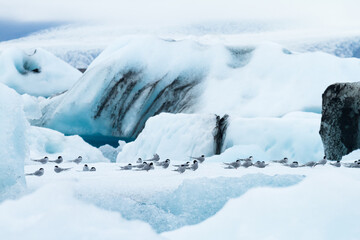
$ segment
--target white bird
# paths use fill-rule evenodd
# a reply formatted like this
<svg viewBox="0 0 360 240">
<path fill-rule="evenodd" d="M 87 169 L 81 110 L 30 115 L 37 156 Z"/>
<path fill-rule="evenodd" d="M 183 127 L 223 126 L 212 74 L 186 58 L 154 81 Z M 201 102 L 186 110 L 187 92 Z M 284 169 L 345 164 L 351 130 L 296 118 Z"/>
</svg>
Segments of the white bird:
<svg viewBox="0 0 360 240">
<path fill-rule="evenodd" d="M 284 159 L 278 160 L 273 160 L 272 162 L 284 164 L 288 163 L 288 158 L 286 157 L 282 158 Z"/>
<path fill-rule="evenodd" d="M 256 167 L 260 168 L 264 168 L 269 164 L 267 164 L 263 161 L 258 161 L 253 165 Z"/>
<path fill-rule="evenodd" d="M 299 167 L 298 163 L 299 162 L 295 161 L 290 164 L 284 164 L 284 166 L 289 166 L 291 168 L 295 168 Z"/>
<path fill-rule="evenodd" d="M 177 169 L 171 171 L 176 171 L 180 173 L 184 173 L 186 170 L 187 167 L 189 167 L 184 164 L 180 165 L 179 166 Z"/>
<path fill-rule="evenodd" d="M 170 166 L 170 159 L 166 159 L 165 161 L 161 162 L 157 162 L 156 165 L 159 166 L 160 166 L 165 169 L 168 168 L 169 164 Z"/>
<path fill-rule="evenodd" d="M 195 159 L 199 162 L 202 163 L 205 161 L 205 157 L 206 156 L 202 155 L 199 157 L 191 157 L 190 155 L 190 158 Z"/>
<path fill-rule="evenodd" d="M 242 159 L 238 159 L 241 161 L 252 161 L 253 160 L 253 156 L 249 156 L 248 158 Z"/>
<path fill-rule="evenodd" d="M 146 171 L 153 170 L 154 169 L 154 165 L 152 162 L 148 164 L 145 164 L 143 168 L 139 169 L 136 170 L 138 171 Z"/>
<path fill-rule="evenodd" d="M 335 167 L 341 167 L 341 164 L 339 160 L 338 161 L 334 163 L 331 163 L 329 164 Z"/>
<path fill-rule="evenodd" d="M 152 156 L 154 157 L 148 160 L 145 161 L 155 161 L 156 162 L 160 160 L 160 158 L 158 154 L 156 153 Z"/>
<path fill-rule="evenodd" d="M 318 162 L 313 166 L 315 167 L 317 165 L 325 165 L 327 163 L 327 159 L 325 155 L 323 158 L 323 159 Z"/>
<path fill-rule="evenodd" d="M 43 164 L 46 164 L 48 161 L 49 160 L 47 156 L 43 157 L 45 158 L 39 159 L 32 159 L 32 161 L 39 162 Z"/>
<path fill-rule="evenodd" d="M 311 162 L 308 162 L 298 167 L 314 167 L 317 163 L 313 161 L 309 161 Z"/>
<path fill-rule="evenodd" d="M 89 168 L 87 164 L 86 163 L 83 167 L 83 171 L 89 171 Z"/>
<path fill-rule="evenodd" d="M 54 171 L 57 173 L 59 173 L 63 171 L 67 171 L 71 169 L 72 168 L 64 168 L 58 167 L 57 164 L 54 168 Z"/>
<path fill-rule="evenodd" d="M 90 170 L 91 171 L 96 171 L 96 168 L 95 167 L 91 167 Z"/>
<path fill-rule="evenodd" d="M 57 164 L 59 164 L 63 162 L 63 160 L 62 156 L 57 156 L 59 157 L 55 160 L 49 160 L 49 162 L 53 162 Z"/>
<path fill-rule="evenodd" d="M 132 165 L 130 162 L 128 165 L 124 166 L 120 166 L 120 170 L 131 170 L 133 166 Z"/>
<path fill-rule="evenodd" d="M 77 164 L 79 164 L 82 160 L 82 156 L 79 156 L 79 157 L 73 160 L 68 161 L 71 162 L 73 162 Z"/>
<path fill-rule="evenodd" d="M 139 159 L 135 162 L 138 163 L 142 163 L 142 161 L 143 163 L 142 158 L 137 158 Z"/>
<path fill-rule="evenodd" d="M 41 168 L 40 169 L 35 171 L 34 173 L 29 173 L 25 175 L 27 176 L 33 175 L 36 176 L 42 176 L 44 174 L 44 170 L 45 169 Z"/>
<path fill-rule="evenodd" d="M 189 167 L 190 166 L 190 162 L 186 162 L 186 163 L 178 165 L 174 165 L 172 166 L 178 167 L 182 166 Z"/>
<path fill-rule="evenodd" d="M 194 159 L 193 164 L 190 164 L 192 165 L 186 168 L 188 169 L 192 169 L 190 170 L 196 171 L 198 168 L 198 162 L 199 161 L 195 160 Z"/>
<path fill-rule="evenodd" d="M 236 160 L 235 162 L 227 163 L 223 162 L 225 163 L 222 163 L 228 166 L 225 168 L 230 169 L 236 169 L 240 167 L 241 165 L 241 159 Z"/>
<path fill-rule="evenodd" d="M 146 165 L 148 165 L 147 162 L 142 162 L 144 163 L 141 163 L 137 165 L 133 165 L 132 169 L 133 168 L 136 168 L 141 169 Z"/>
<path fill-rule="evenodd" d="M 254 165 L 251 161 L 246 161 L 240 166 L 247 168 Z"/>
<path fill-rule="evenodd" d="M 360 160 L 356 160 L 358 161 L 354 161 L 354 163 L 348 163 L 344 164 L 345 167 L 352 168 L 360 168 Z"/>
</svg>

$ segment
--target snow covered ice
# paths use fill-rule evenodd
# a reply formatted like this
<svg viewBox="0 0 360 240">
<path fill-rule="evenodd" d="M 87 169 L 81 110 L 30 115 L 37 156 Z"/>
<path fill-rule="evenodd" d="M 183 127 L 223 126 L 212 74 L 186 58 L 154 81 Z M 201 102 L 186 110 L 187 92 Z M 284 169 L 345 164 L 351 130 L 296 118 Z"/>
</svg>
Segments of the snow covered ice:
<svg viewBox="0 0 360 240">
<path fill-rule="evenodd" d="M 66 91 L 76 82 L 81 75 L 80 72 L 45 50 L 38 48 L 26 51 L 20 49 L 12 48 L 2 52 L 0 56 L 0 81 L 5 84 L 14 89 L 19 93 L 22 94 L 26 93 L 35 96 L 46 96 L 46 97 Z"/>
<path fill-rule="evenodd" d="M 26 131 L 29 126 L 28 122 L 26 120 L 25 115 L 22 109 L 22 104 L 20 96 L 17 95 L 15 91 L 0 83 L 0 140 L 0 201 L 10 197 L 15 197 L 22 191 L 25 186 L 24 169 L 24 161 L 29 157 L 27 144 L 26 143 Z"/>
</svg>

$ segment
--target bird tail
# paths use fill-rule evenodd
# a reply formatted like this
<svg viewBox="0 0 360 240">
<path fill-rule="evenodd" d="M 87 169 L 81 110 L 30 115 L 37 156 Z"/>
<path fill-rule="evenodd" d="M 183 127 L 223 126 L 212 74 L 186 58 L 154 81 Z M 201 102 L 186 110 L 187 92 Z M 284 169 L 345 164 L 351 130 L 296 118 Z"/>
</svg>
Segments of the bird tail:
<svg viewBox="0 0 360 240">
<path fill-rule="evenodd" d="M 29 173 L 25 174 L 25 176 L 30 176 L 35 174 L 32 173 Z"/>
</svg>

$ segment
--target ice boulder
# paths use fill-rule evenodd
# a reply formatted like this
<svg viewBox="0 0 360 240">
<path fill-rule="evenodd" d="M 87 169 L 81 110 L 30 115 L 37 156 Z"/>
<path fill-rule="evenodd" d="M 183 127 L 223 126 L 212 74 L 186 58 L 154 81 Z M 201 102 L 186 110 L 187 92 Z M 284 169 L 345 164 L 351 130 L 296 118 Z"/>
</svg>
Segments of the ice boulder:
<svg viewBox="0 0 360 240">
<path fill-rule="evenodd" d="M 187 113 L 196 111 L 194 107 L 202 93 L 206 79 L 211 75 L 221 77 L 229 69 L 238 68 L 247 63 L 241 59 L 250 57 L 249 51 L 240 52 L 235 49 L 230 49 L 222 45 L 206 46 L 193 41 L 170 41 L 149 37 L 137 37 L 135 38 L 124 38 L 114 45 L 110 46 L 97 57 L 74 87 L 66 93 L 59 97 L 60 99 L 50 104 L 51 106 L 44 108 L 44 115 L 39 124 L 67 133 L 91 135 L 99 134 L 107 136 L 136 137 L 142 130 L 147 119 L 162 112 L 178 113 L 182 112 Z"/>
<path fill-rule="evenodd" d="M 28 143 L 30 151 L 30 157 L 34 159 L 39 159 L 48 156 L 50 160 L 55 159 L 59 156 L 63 157 L 64 161 L 69 160 L 75 159 L 79 156 L 83 156 L 83 162 L 87 163 L 100 162 L 109 162 L 109 159 L 105 158 L 99 149 L 96 148 L 85 142 L 81 137 L 76 135 L 70 136 L 66 136 L 63 134 L 54 130 L 40 127 L 30 126 L 28 133 Z M 34 164 L 34 162 L 29 159 L 26 162 L 26 164 Z"/>
<path fill-rule="evenodd" d="M 26 93 L 35 96 L 49 96 L 66 91 L 79 79 L 82 74 L 76 69 L 56 57 L 52 54 L 43 49 L 39 48 L 25 51 L 20 49 L 13 48 L 9 48 L 0 53 L 0 81 L 11 88 L 15 89 L 18 93 L 22 94 Z"/>
<path fill-rule="evenodd" d="M 127 144 L 124 147 L 117 157 L 117 162 L 123 162 L 134 161 L 140 157 L 144 159 L 147 159 L 152 157 L 154 153 L 159 154 L 161 158 L 169 158 L 173 160 L 177 160 L 188 159 L 188 156 L 213 155 L 215 146 L 214 141 L 213 131 L 216 125 L 216 120 L 215 115 L 209 114 L 177 114 L 163 113 L 149 119 L 146 123 L 144 130 L 140 134 L 135 141 Z"/>
<path fill-rule="evenodd" d="M 24 171 L 24 162 L 28 157 L 28 150 L 26 138 L 26 131 L 28 127 L 28 123 L 25 117 L 23 110 L 22 102 L 21 98 L 15 91 L 0 83 L 0 159 L 0 201 L 8 197 L 14 197 L 25 184 Z"/>
<path fill-rule="evenodd" d="M 126 142 L 124 141 L 119 140 L 118 142 L 119 144 L 116 148 L 108 144 L 106 144 L 102 146 L 99 147 L 99 149 L 105 157 L 109 159 L 112 162 L 116 162 L 116 159 L 118 155 L 122 150 L 126 144 Z"/>
<path fill-rule="evenodd" d="M 203 154 L 211 161 L 222 161 L 222 155 L 211 157 L 215 154 L 217 154 L 218 142 L 222 142 L 221 153 L 229 157 L 229 159 L 243 158 L 251 155 L 258 160 L 270 160 L 281 159 L 286 156 L 292 161 L 304 162 L 320 160 L 323 156 L 323 148 L 318 131 L 320 123 L 320 114 L 300 112 L 294 112 L 278 118 L 274 117 L 262 118 L 244 118 L 237 115 L 231 115 L 226 119 L 227 126 L 222 132 L 220 137 L 217 136 L 218 118 L 211 114 L 175 114 L 163 113 L 151 118 L 147 121 L 144 129 L 135 141 L 127 144 L 117 158 L 117 162 L 122 162 L 135 161 L 138 157 L 145 158 L 151 158 L 153 153 L 158 153 L 161 158 L 167 158 L 179 160 L 188 159 L 189 156 L 199 156 Z"/>
</svg>

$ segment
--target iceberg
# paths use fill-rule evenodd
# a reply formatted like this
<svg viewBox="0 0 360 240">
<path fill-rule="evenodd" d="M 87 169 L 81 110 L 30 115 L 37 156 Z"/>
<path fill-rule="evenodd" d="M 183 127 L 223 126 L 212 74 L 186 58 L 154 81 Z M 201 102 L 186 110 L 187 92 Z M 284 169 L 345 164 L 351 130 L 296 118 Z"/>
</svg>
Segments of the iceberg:
<svg viewBox="0 0 360 240">
<path fill-rule="evenodd" d="M 30 157 L 34 159 L 39 159 L 47 156 L 51 159 L 55 159 L 59 156 L 63 157 L 65 161 L 74 159 L 81 155 L 84 163 L 103 162 L 109 162 L 109 159 L 103 156 L 102 152 L 98 149 L 85 142 L 81 137 L 76 135 L 70 136 L 66 136 L 63 134 L 54 130 L 50 129 L 33 126 L 31 126 L 27 133 L 27 141 L 30 151 Z M 34 162 L 28 159 L 24 162 L 27 164 L 34 164 Z"/>
<path fill-rule="evenodd" d="M 25 186 L 24 169 L 24 162 L 28 157 L 28 148 L 26 138 L 27 140 L 26 132 L 29 125 L 25 117 L 21 98 L 15 91 L 0 83 L 0 159 L 0 201 L 10 197 L 11 198 L 16 197 Z"/>
<path fill-rule="evenodd" d="M 42 96 L 46 97 L 66 91 L 79 79 L 82 74 L 76 69 L 72 67 L 65 62 L 59 59 L 49 52 L 40 48 L 28 50 L 23 50 L 15 48 L 9 48 L 1 52 L 0 57 L 0 82 L 1 82 L 14 89 L 21 94 L 28 94 L 34 96 Z"/>
<path fill-rule="evenodd" d="M 258 159 L 266 161 L 280 159 L 287 157 L 292 161 L 296 161 L 303 163 L 310 161 L 319 161 L 323 156 L 323 146 L 318 132 L 321 114 L 299 112 L 292 112 L 280 118 L 243 118 L 236 115 L 229 115 L 227 127 L 224 133 L 222 152 L 234 160 L 247 157 L 251 155 Z M 189 156 L 199 156 L 204 154 L 209 161 L 222 161 L 222 155 L 217 156 L 213 156 L 216 152 L 217 139 L 214 130 L 216 127 L 216 119 L 215 115 L 207 114 L 176 114 L 162 113 L 149 119 L 146 123 L 145 127 L 134 142 L 126 144 L 117 157 L 117 162 L 133 162 L 140 157 L 144 159 L 151 158 L 153 153 L 158 153 L 163 160 L 169 158 L 172 160 L 182 160 L 189 159 Z"/>
</svg>

